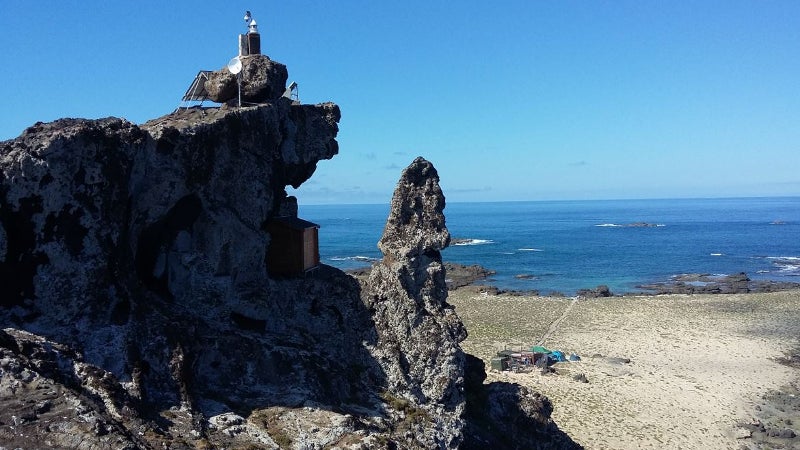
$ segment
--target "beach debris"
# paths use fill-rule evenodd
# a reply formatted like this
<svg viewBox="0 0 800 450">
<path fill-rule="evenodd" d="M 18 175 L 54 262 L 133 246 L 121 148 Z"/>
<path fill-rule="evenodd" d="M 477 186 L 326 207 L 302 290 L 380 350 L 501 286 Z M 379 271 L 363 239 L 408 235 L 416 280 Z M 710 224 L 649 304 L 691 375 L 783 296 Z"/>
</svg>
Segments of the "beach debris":
<svg viewBox="0 0 800 450">
<path fill-rule="evenodd" d="M 583 373 L 578 373 L 573 376 L 573 380 L 583 383 L 589 383 L 589 381 L 585 374 Z"/>
<path fill-rule="evenodd" d="M 559 350 L 551 350 L 541 346 L 537 345 L 530 347 L 530 351 L 504 349 L 497 352 L 495 357 L 491 358 L 490 365 L 493 370 L 502 371 L 526 372 L 535 367 L 542 369 L 542 375 L 553 371 L 549 367 L 555 363 L 562 362 L 579 361 L 580 357 L 572 352 L 569 358 L 565 356 L 565 353 Z"/>
<path fill-rule="evenodd" d="M 562 351 L 557 350 L 553 350 L 548 354 L 548 358 L 554 363 L 557 362 L 567 362 L 568 360 Z"/>
</svg>

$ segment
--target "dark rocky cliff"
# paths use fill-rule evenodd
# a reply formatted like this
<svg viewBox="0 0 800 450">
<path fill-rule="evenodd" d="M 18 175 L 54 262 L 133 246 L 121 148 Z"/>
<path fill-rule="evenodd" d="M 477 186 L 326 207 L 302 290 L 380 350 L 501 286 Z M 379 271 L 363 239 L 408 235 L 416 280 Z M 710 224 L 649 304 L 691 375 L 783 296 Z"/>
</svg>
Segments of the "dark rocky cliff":
<svg viewBox="0 0 800 450">
<path fill-rule="evenodd" d="M 433 165 L 419 158 L 402 175 L 380 245 L 385 257 L 364 285 L 340 271 L 324 265 L 309 276 L 270 278 L 266 253 L 271 241 L 265 224 L 275 216 L 296 215 L 296 200 L 285 193 L 286 185 L 299 186 L 314 174 L 317 162 L 336 155 L 339 110 L 335 104 L 298 105 L 276 95 L 285 84 L 285 71 L 271 61 L 260 92 L 257 105 L 183 110 L 138 126 L 122 119 L 65 119 L 28 128 L 19 138 L 0 144 L 0 444 L 15 448 L 447 448 L 508 443 L 497 439 L 507 430 L 491 421 L 507 417 L 471 413 L 465 389 L 471 389 L 474 406 L 486 401 L 530 430 L 519 430 L 519 448 L 570 448 L 574 444 L 551 424 L 546 403 L 521 411 L 519 391 L 502 396 L 479 382 L 465 385 L 465 356 L 458 345 L 467 333 L 447 301 L 440 252 L 450 241 L 443 214 L 444 200 Z M 468 425 L 476 417 L 482 426 Z"/>
</svg>

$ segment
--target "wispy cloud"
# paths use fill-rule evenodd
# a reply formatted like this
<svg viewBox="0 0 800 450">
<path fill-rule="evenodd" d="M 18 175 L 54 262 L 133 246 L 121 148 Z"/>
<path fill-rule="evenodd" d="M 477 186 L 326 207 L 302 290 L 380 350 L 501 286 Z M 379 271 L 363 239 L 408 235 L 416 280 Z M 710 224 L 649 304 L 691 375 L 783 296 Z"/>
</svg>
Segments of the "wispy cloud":
<svg viewBox="0 0 800 450">
<path fill-rule="evenodd" d="M 360 186 L 356 186 L 341 188 L 333 188 L 326 186 L 320 186 L 309 188 L 303 187 L 297 190 L 289 191 L 289 195 L 295 195 L 302 204 L 339 204 L 362 203 L 383 203 L 388 201 L 391 197 L 391 191 L 381 191 L 364 189 Z"/>
<path fill-rule="evenodd" d="M 469 193 L 484 192 L 491 191 L 493 187 L 489 186 L 485 186 L 481 188 L 463 188 L 447 189 L 447 193 Z"/>
</svg>

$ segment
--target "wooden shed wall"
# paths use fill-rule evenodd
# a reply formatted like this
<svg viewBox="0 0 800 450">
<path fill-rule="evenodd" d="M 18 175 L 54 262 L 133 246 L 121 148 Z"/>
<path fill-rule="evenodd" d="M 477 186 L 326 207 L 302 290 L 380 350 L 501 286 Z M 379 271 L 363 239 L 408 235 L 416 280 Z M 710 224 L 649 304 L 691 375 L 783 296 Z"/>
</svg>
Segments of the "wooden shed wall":
<svg viewBox="0 0 800 450">
<path fill-rule="evenodd" d="M 274 221 L 269 224 L 268 228 L 271 238 L 267 255 L 267 263 L 269 272 L 278 275 L 296 275 L 319 266 L 318 230 L 315 226 L 302 229 L 294 228 L 279 221 Z"/>
</svg>

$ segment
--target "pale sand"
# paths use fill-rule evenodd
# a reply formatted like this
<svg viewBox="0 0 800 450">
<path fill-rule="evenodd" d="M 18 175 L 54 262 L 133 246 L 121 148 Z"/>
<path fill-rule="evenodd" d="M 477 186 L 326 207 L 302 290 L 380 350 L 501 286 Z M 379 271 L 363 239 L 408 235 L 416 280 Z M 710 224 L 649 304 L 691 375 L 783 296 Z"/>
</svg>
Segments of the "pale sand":
<svg viewBox="0 0 800 450">
<path fill-rule="evenodd" d="M 489 360 L 498 348 L 533 345 L 543 339 L 546 347 L 580 355 L 582 361 L 556 364 L 557 374 L 543 375 L 537 370 L 528 373 L 490 372 L 488 380 L 514 381 L 547 395 L 554 404 L 553 418 L 560 428 L 588 449 L 740 449 L 755 445 L 736 424 L 754 419 L 756 402 L 766 393 L 798 380 L 800 370 L 782 365 L 775 361 L 800 343 L 800 291 L 763 294 L 632 297 L 581 300 L 483 295 L 462 289 L 451 293 L 449 299 L 464 322 L 470 335 L 462 345 L 466 352 L 479 356 L 489 367 Z M 589 384 L 572 380 L 575 373 L 585 373 Z M 630 358 L 630 364 L 614 362 L 607 357 Z"/>
</svg>

